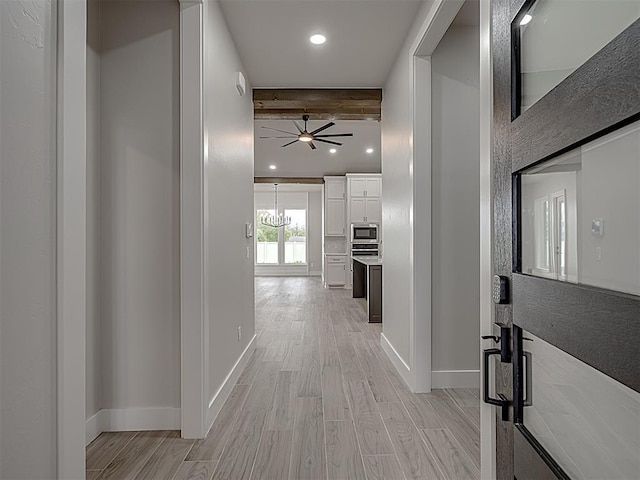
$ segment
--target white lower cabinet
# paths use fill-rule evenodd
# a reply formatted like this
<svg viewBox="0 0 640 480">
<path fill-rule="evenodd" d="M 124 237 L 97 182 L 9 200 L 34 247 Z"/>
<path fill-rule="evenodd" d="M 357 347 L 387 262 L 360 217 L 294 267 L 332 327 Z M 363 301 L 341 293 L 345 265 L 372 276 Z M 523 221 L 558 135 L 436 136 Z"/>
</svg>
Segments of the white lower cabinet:
<svg viewBox="0 0 640 480">
<path fill-rule="evenodd" d="M 344 286 L 346 282 L 347 274 L 346 256 L 333 256 L 325 256 L 325 284 L 328 286 Z"/>
</svg>

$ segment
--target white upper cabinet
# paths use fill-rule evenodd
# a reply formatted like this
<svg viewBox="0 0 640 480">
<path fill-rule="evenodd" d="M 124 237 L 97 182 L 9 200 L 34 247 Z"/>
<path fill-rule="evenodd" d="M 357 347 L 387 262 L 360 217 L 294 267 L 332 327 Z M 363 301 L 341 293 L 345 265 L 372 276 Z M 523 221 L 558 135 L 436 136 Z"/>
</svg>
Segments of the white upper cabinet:
<svg viewBox="0 0 640 480">
<path fill-rule="evenodd" d="M 366 196 L 366 180 L 363 178 L 349 178 L 349 189 L 351 197 L 362 197 Z"/>
<path fill-rule="evenodd" d="M 346 199 L 346 182 L 344 177 L 338 178 L 333 178 L 325 177 L 325 195 L 327 199 Z"/>
<path fill-rule="evenodd" d="M 374 197 L 379 198 L 381 195 L 381 178 L 378 176 L 374 177 L 349 177 L 349 193 L 351 198 L 358 197 Z"/>
<path fill-rule="evenodd" d="M 381 189 L 382 179 L 380 174 L 368 174 L 355 175 L 347 175 L 348 181 L 348 215 L 349 223 L 381 223 Z"/>
<path fill-rule="evenodd" d="M 324 226 L 324 232 L 325 236 L 346 236 L 346 177 L 325 177 L 325 203 Z"/>
</svg>

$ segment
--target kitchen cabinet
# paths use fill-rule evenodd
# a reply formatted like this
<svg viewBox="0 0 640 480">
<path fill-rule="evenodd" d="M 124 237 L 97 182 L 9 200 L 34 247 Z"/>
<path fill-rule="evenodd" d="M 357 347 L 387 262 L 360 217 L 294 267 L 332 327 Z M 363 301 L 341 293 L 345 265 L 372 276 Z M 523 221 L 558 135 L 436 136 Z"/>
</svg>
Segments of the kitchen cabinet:
<svg viewBox="0 0 640 480">
<path fill-rule="evenodd" d="M 349 193 L 351 198 L 358 197 L 371 197 L 380 198 L 381 194 L 381 177 L 377 176 L 372 176 L 368 177 L 349 177 Z"/>
<path fill-rule="evenodd" d="M 346 260 L 346 255 L 325 255 L 325 282 L 326 286 L 344 286 L 346 282 L 347 265 Z"/>
<path fill-rule="evenodd" d="M 381 223 L 381 201 L 382 177 L 378 174 L 346 174 L 348 185 L 347 192 L 348 220 L 349 224 L 354 223 Z"/>
<path fill-rule="evenodd" d="M 345 236 L 347 232 L 346 229 L 346 177 L 325 177 L 325 205 L 324 232 L 325 236 Z"/>
<path fill-rule="evenodd" d="M 381 223 L 381 207 L 380 198 L 369 198 L 371 197 L 355 198 L 350 198 L 350 223 Z"/>
</svg>

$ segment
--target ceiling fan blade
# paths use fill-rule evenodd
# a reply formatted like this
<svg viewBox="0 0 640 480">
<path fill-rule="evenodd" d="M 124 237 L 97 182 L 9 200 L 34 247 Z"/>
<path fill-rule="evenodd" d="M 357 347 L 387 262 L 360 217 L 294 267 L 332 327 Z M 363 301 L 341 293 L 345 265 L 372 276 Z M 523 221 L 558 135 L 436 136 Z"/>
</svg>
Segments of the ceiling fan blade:
<svg viewBox="0 0 640 480">
<path fill-rule="evenodd" d="M 343 144 L 337 142 L 326 140 L 318 138 L 314 138 L 314 141 L 316 141 L 331 144 L 340 146 Z"/>
<path fill-rule="evenodd" d="M 270 136 L 272 137 L 261 136 L 260 139 L 270 139 L 285 138 L 283 139 L 292 138 L 297 138 L 297 136 Z"/>
<path fill-rule="evenodd" d="M 336 124 L 333 122 L 329 122 L 323 126 L 309 133 L 312 135 L 316 135 L 315 134 L 327 129 Z"/>
<path fill-rule="evenodd" d="M 302 127 L 301 127 L 297 121 L 293 120 L 293 122 L 296 127 L 300 133 L 303 133 L 304 131 Z"/>
<path fill-rule="evenodd" d="M 319 135 L 315 135 L 314 138 L 321 138 L 340 137 L 352 137 L 353 135 L 353 133 L 346 133 L 342 134 L 331 134 Z"/>
<path fill-rule="evenodd" d="M 288 146 L 292 144 L 297 142 L 299 140 L 297 139 L 293 141 L 281 146 L 283 148 Z"/>
<path fill-rule="evenodd" d="M 315 150 L 317 147 L 312 143 L 314 142 L 308 142 L 308 144 L 312 150 Z"/>
<path fill-rule="evenodd" d="M 290 135 L 299 135 L 293 132 L 290 132 L 278 129 L 265 126 L 263 126 L 260 128 L 267 129 L 280 132 L 282 133 L 286 133 Z"/>
</svg>

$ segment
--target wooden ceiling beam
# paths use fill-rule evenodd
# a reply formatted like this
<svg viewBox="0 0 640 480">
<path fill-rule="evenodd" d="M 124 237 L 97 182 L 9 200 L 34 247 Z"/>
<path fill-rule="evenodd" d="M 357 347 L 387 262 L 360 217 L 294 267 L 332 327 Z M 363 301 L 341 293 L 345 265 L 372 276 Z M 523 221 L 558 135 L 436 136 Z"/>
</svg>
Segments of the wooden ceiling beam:
<svg viewBox="0 0 640 480">
<path fill-rule="evenodd" d="M 253 89 L 254 115 L 256 119 L 300 119 L 302 115 L 308 114 L 312 120 L 373 120 L 380 121 L 381 115 L 382 89 Z"/>
<path fill-rule="evenodd" d="M 324 179 L 320 177 L 254 177 L 254 184 L 271 184 L 275 183 L 282 184 L 324 184 Z"/>
</svg>

